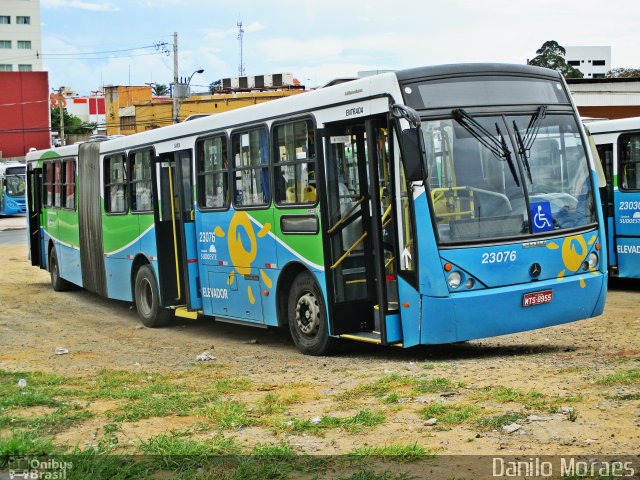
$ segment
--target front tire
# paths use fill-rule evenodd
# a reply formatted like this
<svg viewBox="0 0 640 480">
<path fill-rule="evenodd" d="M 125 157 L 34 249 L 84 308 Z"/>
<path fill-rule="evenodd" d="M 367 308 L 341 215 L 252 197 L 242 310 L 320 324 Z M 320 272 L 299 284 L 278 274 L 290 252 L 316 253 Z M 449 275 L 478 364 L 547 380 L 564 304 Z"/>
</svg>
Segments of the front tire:
<svg viewBox="0 0 640 480">
<path fill-rule="evenodd" d="M 161 327 L 167 325 L 171 319 L 172 311 L 164 308 L 160 305 L 160 301 L 158 287 L 154 272 L 150 265 L 144 265 L 138 271 L 135 279 L 134 288 L 134 298 L 138 315 L 145 326 L 150 328 Z"/>
<path fill-rule="evenodd" d="M 59 266 L 59 262 L 58 262 L 56 249 L 57 248 L 53 247 L 50 252 L 49 257 L 49 269 L 51 278 L 51 282 L 53 290 L 57 292 L 62 292 L 70 290 L 71 284 L 60 276 Z"/>
<path fill-rule="evenodd" d="M 337 339 L 329 336 L 325 305 L 322 293 L 313 275 L 309 272 L 302 272 L 295 278 L 290 291 L 288 302 L 288 322 L 292 338 L 297 348 L 304 354 L 317 356 L 322 355 L 328 355 L 334 352 L 337 346 Z"/>
</svg>

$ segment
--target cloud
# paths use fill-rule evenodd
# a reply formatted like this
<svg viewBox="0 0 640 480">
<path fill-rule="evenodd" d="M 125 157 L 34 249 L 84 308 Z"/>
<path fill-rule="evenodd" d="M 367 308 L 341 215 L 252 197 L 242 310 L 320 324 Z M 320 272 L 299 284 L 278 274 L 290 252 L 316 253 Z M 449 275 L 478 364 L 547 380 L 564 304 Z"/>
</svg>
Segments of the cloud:
<svg viewBox="0 0 640 480">
<path fill-rule="evenodd" d="M 42 0 L 42 6 L 46 8 L 71 8 L 99 12 L 111 12 L 120 11 L 119 7 L 108 2 L 87 2 L 80 0 Z"/>
</svg>

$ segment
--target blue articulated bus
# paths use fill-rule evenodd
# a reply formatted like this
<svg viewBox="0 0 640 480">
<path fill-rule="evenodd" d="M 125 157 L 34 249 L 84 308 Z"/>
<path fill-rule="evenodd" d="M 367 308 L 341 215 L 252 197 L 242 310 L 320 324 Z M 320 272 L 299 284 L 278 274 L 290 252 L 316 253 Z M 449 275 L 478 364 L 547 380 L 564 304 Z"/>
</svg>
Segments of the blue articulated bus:
<svg viewBox="0 0 640 480">
<path fill-rule="evenodd" d="M 586 125 L 595 143 L 606 176 L 607 186 L 602 194 L 603 210 L 606 224 L 609 265 L 610 275 L 625 278 L 640 278 L 640 117 L 591 122 Z"/>
<path fill-rule="evenodd" d="M 0 162 L 0 215 L 24 215 L 26 212 L 26 202 L 25 198 L 26 182 L 26 168 L 25 164 L 11 161 L 12 162 Z"/>
<path fill-rule="evenodd" d="M 54 290 L 64 290 L 70 282 L 106 297 L 135 303 L 142 322 L 151 327 L 167 324 L 173 315 L 208 318 L 254 326 L 288 328 L 296 346 L 305 354 L 329 354 L 341 339 L 407 347 L 423 344 L 443 344 L 524 331 L 597 316 L 603 312 L 606 294 L 607 268 L 603 219 L 590 149 L 566 84 L 557 72 L 530 66 L 491 64 L 461 64 L 418 68 L 364 78 L 274 101 L 120 138 L 30 153 L 27 158 L 32 263 L 50 271 Z"/>
</svg>

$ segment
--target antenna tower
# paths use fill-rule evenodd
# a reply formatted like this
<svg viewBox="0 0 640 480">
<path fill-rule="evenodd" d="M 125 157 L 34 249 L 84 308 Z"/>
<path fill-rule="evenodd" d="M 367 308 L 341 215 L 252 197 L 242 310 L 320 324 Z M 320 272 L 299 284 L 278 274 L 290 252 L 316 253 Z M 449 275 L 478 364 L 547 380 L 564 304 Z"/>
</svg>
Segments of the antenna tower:
<svg viewBox="0 0 640 480">
<path fill-rule="evenodd" d="M 237 39 L 239 40 L 240 46 L 240 57 L 239 72 L 239 76 L 245 76 L 245 69 L 243 61 L 243 41 L 244 31 L 242 21 L 238 21 L 237 23 L 238 31 Z"/>
</svg>

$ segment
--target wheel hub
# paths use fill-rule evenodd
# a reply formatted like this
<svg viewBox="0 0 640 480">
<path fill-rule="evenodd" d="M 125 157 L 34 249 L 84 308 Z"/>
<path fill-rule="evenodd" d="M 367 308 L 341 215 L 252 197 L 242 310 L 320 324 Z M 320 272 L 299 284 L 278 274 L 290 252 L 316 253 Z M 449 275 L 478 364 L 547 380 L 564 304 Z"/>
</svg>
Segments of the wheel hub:
<svg viewBox="0 0 640 480">
<path fill-rule="evenodd" d="M 313 335 L 317 332 L 320 325 L 320 310 L 318 302 L 315 296 L 311 292 L 307 292 L 299 298 L 296 307 L 296 323 L 301 332 L 307 335 Z"/>
</svg>

